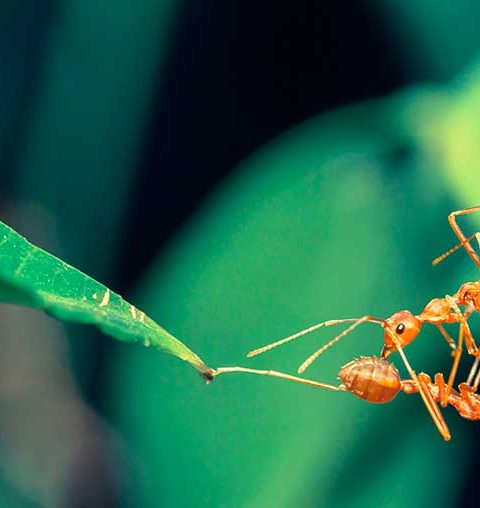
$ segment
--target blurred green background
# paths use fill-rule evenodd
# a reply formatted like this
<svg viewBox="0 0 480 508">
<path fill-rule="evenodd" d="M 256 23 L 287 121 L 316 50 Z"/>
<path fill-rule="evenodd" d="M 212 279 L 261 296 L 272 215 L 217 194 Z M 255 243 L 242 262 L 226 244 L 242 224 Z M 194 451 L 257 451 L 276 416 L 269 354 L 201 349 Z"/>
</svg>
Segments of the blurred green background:
<svg viewBox="0 0 480 508">
<path fill-rule="evenodd" d="M 478 271 L 462 251 L 432 269 L 431 260 L 456 242 L 445 217 L 452 210 L 480 204 L 480 35 L 480 3 L 466 1 L 320 3 L 312 0 L 250 4 L 241 1 L 93 0 L 6 0 L 0 4 L 0 161 L 0 217 L 30 239 L 123 294 L 201 355 L 212 366 L 240 365 L 294 372 L 303 359 L 337 332 L 330 328 L 261 357 L 247 361 L 245 352 L 325 319 L 372 315 L 387 316 L 405 307 L 418 314 L 429 299 L 454 292 L 463 281 L 478 279 Z M 323 392 L 283 381 L 241 374 L 221 377 L 208 387 L 188 365 L 141 348 L 117 343 L 87 327 L 66 326 L 32 310 L 0 307 L 0 503 L 9 507 L 353 507 L 478 506 L 476 488 L 479 424 L 462 420 L 452 409 L 444 410 L 454 438 L 447 444 L 440 438 L 418 396 L 402 396 L 386 406 L 372 406 L 343 393 Z M 308 372 L 309 377 L 334 384 L 340 366 L 359 356 L 380 353 L 382 331 L 367 324 L 323 355 Z M 416 371 L 448 372 L 450 352 L 439 334 L 427 328 L 407 352 Z M 480 231 L 480 213 L 461 222 L 469 232 Z M 406 376 L 398 357 L 391 358 Z M 469 369 L 466 357 L 461 376 Z"/>
</svg>

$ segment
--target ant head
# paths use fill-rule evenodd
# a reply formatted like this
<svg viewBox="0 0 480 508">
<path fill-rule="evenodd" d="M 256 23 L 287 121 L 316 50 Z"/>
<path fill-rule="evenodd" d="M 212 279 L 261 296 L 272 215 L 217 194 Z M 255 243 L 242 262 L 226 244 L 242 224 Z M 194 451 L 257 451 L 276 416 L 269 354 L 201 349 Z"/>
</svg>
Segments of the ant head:
<svg viewBox="0 0 480 508">
<path fill-rule="evenodd" d="M 385 330 L 384 339 L 384 345 L 381 354 L 382 357 L 386 359 L 391 354 L 397 350 L 397 346 L 392 338 L 392 334 L 398 343 L 403 347 L 407 345 L 415 339 L 420 331 L 422 324 L 420 320 L 410 312 L 405 309 L 394 314 L 385 321 L 382 325 Z"/>
</svg>

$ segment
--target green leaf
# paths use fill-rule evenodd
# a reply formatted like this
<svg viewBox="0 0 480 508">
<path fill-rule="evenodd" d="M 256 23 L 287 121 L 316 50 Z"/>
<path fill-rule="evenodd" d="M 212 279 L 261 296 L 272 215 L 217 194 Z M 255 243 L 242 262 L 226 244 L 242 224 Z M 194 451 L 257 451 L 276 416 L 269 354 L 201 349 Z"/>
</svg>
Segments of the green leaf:
<svg viewBox="0 0 480 508">
<path fill-rule="evenodd" d="M 6 224 L 0 222 L 0 301 L 37 308 L 61 320 L 95 325 L 105 333 L 119 340 L 130 342 L 139 342 L 146 346 L 162 350 L 190 363 L 205 376 L 210 377 L 211 371 L 198 356 L 144 313 L 115 293 L 92 278 L 38 247 L 33 245 Z"/>
</svg>

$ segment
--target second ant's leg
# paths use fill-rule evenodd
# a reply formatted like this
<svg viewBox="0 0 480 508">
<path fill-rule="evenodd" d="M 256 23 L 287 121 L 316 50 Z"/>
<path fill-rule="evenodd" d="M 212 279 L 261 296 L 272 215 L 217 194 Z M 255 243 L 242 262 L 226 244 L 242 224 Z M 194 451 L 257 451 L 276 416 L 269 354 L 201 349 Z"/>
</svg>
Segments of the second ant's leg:
<svg viewBox="0 0 480 508">
<path fill-rule="evenodd" d="M 456 217 L 461 215 L 465 215 L 476 212 L 480 211 L 480 206 L 476 206 L 471 208 L 455 211 L 449 214 L 448 219 L 451 227 L 454 232 L 469 255 L 477 267 L 480 268 L 480 258 L 471 245 L 461 229 L 458 225 L 456 221 Z"/>
<path fill-rule="evenodd" d="M 465 320 L 464 327 L 464 334 L 466 347 L 469 354 L 478 358 L 480 358 L 480 350 L 477 345 L 474 338 L 468 325 Z"/>
<path fill-rule="evenodd" d="M 385 329 L 392 341 L 395 345 L 413 382 L 418 386 L 419 392 L 425 405 L 439 432 L 446 441 L 450 440 L 451 436 L 447 425 L 438 406 L 435 401 L 429 389 L 429 381 L 428 376 L 424 375 L 417 376 L 415 372 L 410 365 L 406 357 L 402 347 L 395 335 L 387 326 Z"/>
</svg>

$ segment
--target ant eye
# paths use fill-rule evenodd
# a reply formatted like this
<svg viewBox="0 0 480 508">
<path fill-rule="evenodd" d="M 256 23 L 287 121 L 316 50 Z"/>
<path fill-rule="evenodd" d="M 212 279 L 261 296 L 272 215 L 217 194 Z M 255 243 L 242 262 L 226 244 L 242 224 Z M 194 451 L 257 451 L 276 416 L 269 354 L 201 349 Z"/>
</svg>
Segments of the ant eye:
<svg viewBox="0 0 480 508">
<path fill-rule="evenodd" d="M 405 325 L 402 323 L 400 323 L 396 328 L 396 330 L 395 330 L 397 334 L 402 334 L 405 330 Z"/>
</svg>

